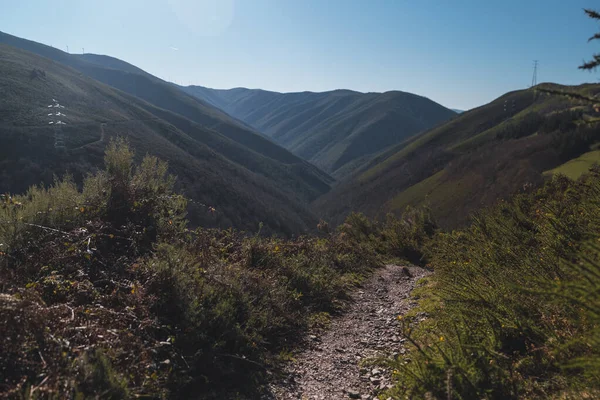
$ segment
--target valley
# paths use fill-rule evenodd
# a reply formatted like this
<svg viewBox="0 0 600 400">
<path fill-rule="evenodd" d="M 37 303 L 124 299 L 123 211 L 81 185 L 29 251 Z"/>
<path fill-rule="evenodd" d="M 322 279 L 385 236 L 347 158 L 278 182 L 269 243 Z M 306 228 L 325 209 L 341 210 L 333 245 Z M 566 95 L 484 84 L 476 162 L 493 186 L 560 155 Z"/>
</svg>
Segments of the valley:
<svg viewBox="0 0 600 400">
<path fill-rule="evenodd" d="M 560 23 L 542 24 L 559 5 L 552 3 L 536 21 L 522 20 L 527 3 L 486 4 L 499 20 L 546 32 L 527 41 L 494 25 L 486 8 L 405 3 L 368 6 L 284 2 L 273 4 L 210 1 L 98 5 L 86 1 L 70 8 L 55 3 L 41 21 L 35 7 L 26 16 L 15 2 L 5 12 L 21 17 L 18 27 L 0 13 L 0 22 L 38 38 L 53 25 L 56 37 L 74 36 L 127 57 L 67 51 L 0 31 L 0 338 L 0 397 L 14 399 L 236 399 L 240 400 L 329 399 L 393 400 L 406 399 L 600 399 L 600 83 L 572 77 L 570 61 L 580 50 L 557 25 L 582 29 L 563 3 Z M 535 60 L 531 85 L 522 85 L 522 59 L 534 46 L 547 60 Z M 225 81 L 271 89 L 212 89 Z M 600 54 L 579 66 L 585 72 L 600 68 Z M 600 22 L 600 12 L 584 9 L 591 22 Z M 493 80 L 481 75 L 482 65 L 497 72 Z M 538 71 L 562 83 L 538 82 Z M 68 23 L 56 25 L 58 11 L 70 16 Z M 450 50 L 440 37 L 462 44 Z"/>
<path fill-rule="evenodd" d="M 307 92 L 299 93 L 279 93 L 241 88 L 226 90 L 218 90 L 194 86 L 181 88 L 186 92 L 220 108 L 258 130 L 282 146 L 340 179 L 348 175 L 386 148 L 401 142 L 414 135 L 455 117 L 456 113 L 428 99 L 416 95 L 396 91 L 384 93 L 362 93 L 346 90 L 318 93 Z"/>
</svg>

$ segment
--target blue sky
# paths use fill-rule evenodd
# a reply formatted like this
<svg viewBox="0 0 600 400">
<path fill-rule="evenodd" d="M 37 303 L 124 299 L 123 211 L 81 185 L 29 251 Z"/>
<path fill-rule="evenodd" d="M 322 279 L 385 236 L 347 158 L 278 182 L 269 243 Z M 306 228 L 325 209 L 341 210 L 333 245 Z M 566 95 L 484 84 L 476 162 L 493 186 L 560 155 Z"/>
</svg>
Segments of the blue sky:
<svg viewBox="0 0 600 400">
<path fill-rule="evenodd" d="M 592 0 L 211 0 L 0 0 L 0 30 L 11 34 L 76 52 L 82 51 L 115 56 L 158 76 L 182 84 L 195 84 L 217 88 L 246 87 L 282 91 L 320 91 L 343 88 L 365 91 L 402 90 L 426 96 L 448 107 L 467 109 L 486 103 L 508 91 L 528 87 L 532 76 L 532 60 L 540 59 L 539 80 L 570 84 L 597 81 L 600 76 L 577 70 L 577 66 L 600 48 L 600 43 L 587 43 L 587 38 L 598 30 L 598 25 L 583 15 L 583 7 L 600 7 L 600 2 Z"/>
</svg>

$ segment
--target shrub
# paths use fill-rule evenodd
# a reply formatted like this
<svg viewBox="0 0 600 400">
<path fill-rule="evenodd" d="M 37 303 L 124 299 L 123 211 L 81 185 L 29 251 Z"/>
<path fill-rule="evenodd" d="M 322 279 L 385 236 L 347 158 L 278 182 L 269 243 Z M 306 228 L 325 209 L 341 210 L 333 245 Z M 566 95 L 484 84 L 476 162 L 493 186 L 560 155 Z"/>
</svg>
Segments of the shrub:
<svg viewBox="0 0 600 400">
<path fill-rule="evenodd" d="M 162 360 L 177 357 L 157 345 L 160 329 L 147 314 L 149 300 L 139 282 L 149 279 L 138 270 L 136 261 L 140 255 L 151 252 L 155 243 L 162 238 L 177 241 L 185 235 L 185 199 L 172 192 L 174 179 L 167 175 L 167 165 L 147 155 L 136 169 L 132 163 L 133 155 L 124 141 L 111 142 L 107 152 L 105 170 L 87 178 L 80 192 L 70 176 L 58 179 L 49 188 L 31 187 L 25 195 L 3 195 L 0 211 L 0 285 L 1 289 L 0 314 L 3 320 L 2 338 L 11 338 L 8 345 L 0 348 L 0 363 L 3 367 L 1 380 L 7 384 L 0 389 L 5 394 L 32 396 L 55 393 L 57 397 L 71 397 L 78 393 L 87 398 L 93 396 L 123 398 L 127 392 L 156 395 L 165 394 L 168 370 L 152 367 Z M 96 348 L 107 348 L 111 351 L 101 355 Z M 147 326 L 152 326 L 152 334 L 145 330 Z M 148 368 L 156 369 L 145 377 Z M 154 357 L 165 357 L 151 362 Z M 127 381 L 117 376 L 127 376 Z"/>
<path fill-rule="evenodd" d="M 0 208 L 0 243 L 2 243 L 2 251 L 7 253 L 27 243 L 34 243 L 44 238 L 50 232 L 54 232 L 58 230 L 67 230 L 79 224 L 83 219 L 85 210 L 84 201 L 75 184 L 70 176 L 66 176 L 63 180 L 56 179 L 54 184 L 48 188 L 32 186 L 25 195 L 12 196 L 8 194 L 2 196 L 2 204 Z"/>
<path fill-rule="evenodd" d="M 73 398 L 177 397 L 213 393 L 234 398 L 240 390 L 253 391 L 268 365 L 279 362 L 280 355 L 290 354 L 303 333 L 344 308 L 348 290 L 359 282 L 380 262 L 369 246 L 340 232 L 324 232 L 321 238 L 302 237 L 292 240 L 247 235 L 231 230 L 188 229 L 185 217 L 186 200 L 173 192 L 175 179 L 168 174 L 167 164 L 147 155 L 137 167 L 127 143 L 121 139 L 111 142 L 106 151 L 106 169 L 86 178 L 81 192 L 68 176 L 47 188 L 32 187 L 25 196 L 4 196 L 2 210 L 0 269 L 0 335 L 8 339 L 0 347 L 0 365 L 8 367 L 0 371 L 0 394 L 10 396 Z"/>
<path fill-rule="evenodd" d="M 387 216 L 386 222 L 382 230 L 383 239 L 386 244 L 386 252 L 396 257 L 405 259 L 412 263 L 423 265 L 428 262 L 424 257 L 424 250 L 435 233 L 437 229 L 436 224 L 427 208 L 418 208 L 407 207 L 400 219 L 391 214 Z"/>
<path fill-rule="evenodd" d="M 198 229 L 192 234 L 194 240 L 177 244 L 160 244 L 152 258 L 147 260 L 145 268 L 152 272 L 153 279 L 146 284 L 149 295 L 156 299 L 152 308 L 163 324 L 171 326 L 177 348 L 186 355 L 192 371 L 177 378 L 203 390 L 236 380 L 240 388 L 263 376 L 265 366 L 277 361 L 277 354 L 297 343 L 298 335 L 311 327 L 317 317 L 322 320 L 324 313 L 333 313 L 342 309 L 349 289 L 362 280 L 377 261 L 371 253 L 359 253 L 337 234 L 324 238 L 301 238 L 291 241 L 256 236 L 247 238 L 236 232 Z M 190 382 L 189 376 L 201 377 Z"/>
<path fill-rule="evenodd" d="M 117 139 L 109 144 L 105 155 L 106 173 L 88 183 L 89 193 L 94 199 L 103 198 L 98 195 L 98 189 L 92 190 L 105 182 L 109 187 L 101 192 L 107 192 L 106 207 L 106 218 L 118 226 L 128 223 L 132 223 L 143 227 L 144 240 L 150 242 L 154 241 L 158 234 L 171 235 L 184 229 L 186 224 L 185 213 L 187 203 L 184 197 L 174 194 L 175 177 L 168 174 L 168 167 L 167 163 L 147 154 L 137 168 L 133 167 L 133 154 L 128 145 L 123 139 Z"/>
<path fill-rule="evenodd" d="M 411 344 L 410 363 L 402 356 L 390 363 L 398 371 L 396 387 L 389 393 L 395 396 L 424 396 L 428 394 L 438 398 L 546 398 L 552 393 L 598 387 L 598 357 L 597 336 L 600 276 L 597 245 L 591 250 L 587 243 L 600 238 L 600 171 L 596 169 L 578 183 L 559 176 L 535 193 L 519 195 L 510 203 L 503 203 L 478 215 L 467 230 L 437 234 L 428 252 L 435 273 L 427 287 L 418 292 L 425 297 L 421 307 L 410 317 L 403 320 L 403 329 Z M 428 319 L 416 325 L 416 315 L 426 312 Z"/>
<path fill-rule="evenodd" d="M 353 212 L 338 229 L 340 233 L 356 247 L 362 251 L 377 253 L 379 258 L 388 262 L 403 262 L 407 261 L 416 264 L 423 265 L 427 263 L 424 257 L 424 250 L 437 230 L 437 226 L 427 207 L 415 208 L 408 206 L 399 218 L 392 214 L 388 214 L 383 222 L 372 221 L 362 214 Z"/>
</svg>

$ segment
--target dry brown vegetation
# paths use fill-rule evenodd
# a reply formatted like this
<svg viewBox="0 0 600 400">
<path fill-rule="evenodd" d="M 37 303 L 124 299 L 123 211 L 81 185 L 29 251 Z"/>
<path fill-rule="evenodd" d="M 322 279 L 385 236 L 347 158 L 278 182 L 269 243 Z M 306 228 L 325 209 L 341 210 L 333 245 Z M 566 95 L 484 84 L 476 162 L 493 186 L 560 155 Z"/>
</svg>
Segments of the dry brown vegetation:
<svg viewBox="0 0 600 400">
<path fill-rule="evenodd" d="M 264 377 L 266 367 L 278 363 L 278 352 L 295 347 L 304 331 L 319 319 L 312 316 L 341 311 L 349 289 L 379 264 L 374 252 L 360 243 L 351 231 L 341 230 L 318 237 L 291 240 L 250 236 L 231 230 L 187 229 L 185 198 L 173 192 L 174 179 L 167 174 L 167 164 L 148 156 L 137 166 L 133 166 L 133 154 L 125 142 L 120 139 L 110 144 L 105 157 L 106 169 L 86 178 L 81 191 L 68 176 L 47 188 L 33 187 L 24 195 L 4 195 L 0 212 L 0 334 L 4 339 L 0 345 L 0 394 L 16 398 L 43 398 L 208 397 L 215 393 L 251 392 Z"/>
</svg>

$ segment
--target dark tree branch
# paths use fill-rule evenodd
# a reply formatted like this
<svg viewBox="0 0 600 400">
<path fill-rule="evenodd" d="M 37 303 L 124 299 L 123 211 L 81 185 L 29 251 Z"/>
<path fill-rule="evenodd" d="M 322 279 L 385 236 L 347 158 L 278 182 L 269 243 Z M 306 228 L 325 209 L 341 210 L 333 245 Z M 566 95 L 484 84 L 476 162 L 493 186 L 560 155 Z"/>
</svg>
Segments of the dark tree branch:
<svg viewBox="0 0 600 400">
<path fill-rule="evenodd" d="M 600 66 L 600 54 L 594 54 L 593 59 L 590 61 L 585 62 L 579 66 L 579 69 L 586 70 L 594 70 Z M 584 9 L 584 11 L 589 17 L 593 19 L 600 20 L 600 13 L 594 10 L 590 9 Z M 600 31 L 588 39 L 588 42 L 600 39 Z"/>
<path fill-rule="evenodd" d="M 595 19 L 599 19 L 600 21 L 600 13 L 596 12 L 595 10 L 589 9 L 584 9 L 585 12 L 590 18 Z"/>
<path fill-rule="evenodd" d="M 579 69 L 586 70 L 595 70 L 599 65 L 600 67 L 600 54 L 596 54 L 593 56 L 593 60 L 586 62 L 580 66 L 579 65 Z"/>
</svg>

